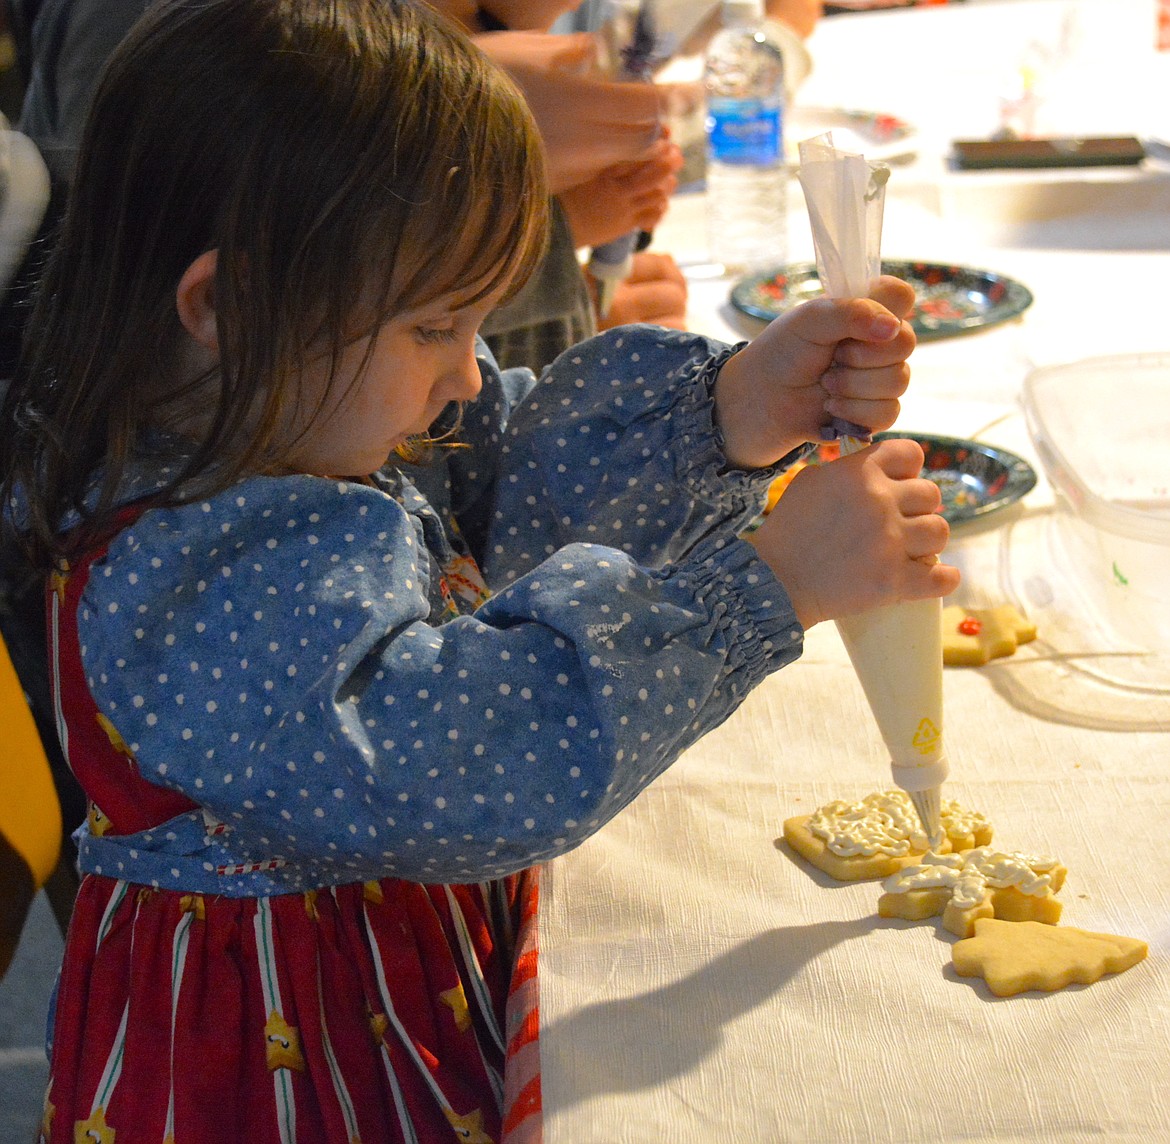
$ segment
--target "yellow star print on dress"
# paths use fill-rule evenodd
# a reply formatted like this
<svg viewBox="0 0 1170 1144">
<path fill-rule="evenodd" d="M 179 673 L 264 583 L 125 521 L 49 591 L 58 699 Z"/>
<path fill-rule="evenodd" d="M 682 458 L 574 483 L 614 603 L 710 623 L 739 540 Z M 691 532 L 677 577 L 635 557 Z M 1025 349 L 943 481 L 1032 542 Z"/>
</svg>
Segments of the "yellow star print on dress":
<svg viewBox="0 0 1170 1144">
<path fill-rule="evenodd" d="M 115 1131 L 106 1124 L 104 1108 L 99 1105 L 86 1120 L 75 1122 L 74 1135 L 75 1144 L 115 1144 Z"/>
<path fill-rule="evenodd" d="M 267 1064 L 270 1071 L 281 1069 L 290 1069 L 304 1072 L 305 1063 L 301 1050 L 298 1030 L 286 1022 L 279 1012 L 274 1010 L 270 1014 L 265 1027 L 265 1047 Z"/>
<path fill-rule="evenodd" d="M 456 1027 L 460 1032 L 466 1032 L 470 1027 L 472 1022 L 465 994 L 461 983 L 439 994 L 440 1000 L 452 1010 Z"/>
<path fill-rule="evenodd" d="M 496 1144 L 493 1140 L 483 1129 L 483 1120 L 482 1111 L 478 1109 L 465 1115 L 459 1115 L 451 1110 L 446 1110 L 447 1117 L 455 1131 L 456 1138 L 466 1144 Z"/>
</svg>

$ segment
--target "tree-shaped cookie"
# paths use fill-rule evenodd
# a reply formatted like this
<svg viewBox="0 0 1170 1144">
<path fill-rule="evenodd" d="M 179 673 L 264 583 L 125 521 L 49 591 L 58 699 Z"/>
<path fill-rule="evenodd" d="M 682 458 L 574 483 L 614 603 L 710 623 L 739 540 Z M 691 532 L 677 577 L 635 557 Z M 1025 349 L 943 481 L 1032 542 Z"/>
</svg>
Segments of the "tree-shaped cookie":
<svg viewBox="0 0 1170 1144">
<path fill-rule="evenodd" d="M 956 942 L 952 950 L 953 967 L 960 976 L 982 977 L 996 996 L 1007 997 L 1032 989 L 1052 991 L 1074 984 L 1092 984 L 1106 974 L 1122 972 L 1144 959 L 1148 951 L 1147 943 L 1137 939 L 1030 921 L 1013 922 L 992 918 L 976 920 L 974 936 Z"/>
</svg>

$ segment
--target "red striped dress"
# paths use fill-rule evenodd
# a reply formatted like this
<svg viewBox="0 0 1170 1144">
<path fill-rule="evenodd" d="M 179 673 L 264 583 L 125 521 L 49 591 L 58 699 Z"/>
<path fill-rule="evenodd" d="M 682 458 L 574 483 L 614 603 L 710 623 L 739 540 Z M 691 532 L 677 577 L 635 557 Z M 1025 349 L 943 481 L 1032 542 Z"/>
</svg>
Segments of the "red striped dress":
<svg viewBox="0 0 1170 1144">
<path fill-rule="evenodd" d="M 388 879 L 259 898 L 229 897 L 156 889 L 89 873 L 82 883 L 68 935 L 57 997 L 41 1140 L 49 1144 L 230 1144 L 443 1142 L 536 1144 L 541 1134 L 536 967 L 537 870 L 473 885 L 431 885 Z M 100 716 L 84 681 L 76 627 L 77 602 L 88 574 L 88 563 L 54 584 L 52 667 L 59 720 L 70 763 L 90 798 L 89 828 L 96 833 L 137 833 L 197 809 L 186 797 L 143 780 L 132 756 Z"/>
</svg>

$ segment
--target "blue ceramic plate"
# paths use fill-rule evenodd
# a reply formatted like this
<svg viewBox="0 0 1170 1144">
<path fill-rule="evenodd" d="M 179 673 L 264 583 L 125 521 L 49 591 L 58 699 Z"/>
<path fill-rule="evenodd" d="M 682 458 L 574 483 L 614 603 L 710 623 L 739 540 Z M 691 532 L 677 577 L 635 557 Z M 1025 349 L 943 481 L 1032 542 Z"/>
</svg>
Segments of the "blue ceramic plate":
<svg viewBox="0 0 1170 1144">
<path fill-rule="evenodd" d="M 885 261 L 882 272 L 907 280 L 916 290 L 917 302 L 910 320 L 920 341 L 938 340 L 994 326 L 1021 315 L 1034 301 L 1031 292 L 1019 282 L 993 272 L 954 265 L 923 262 Z M 799 263 L 743 279 L 732 288 L 731 301 L 735 308 L 752 317 L 769 321 L 796 305 L 822 293 L 815 264 Z"/>
<path fill-rule="evenodd" d="M 876 441 L 885 438 L 908 438 L 917 441 L 925 452 L 925 462 L 922 474 L 938 485 L 942 494 L 942 515 L 952 525 L 983 518 L 1016 502 L 1035 487 L 1037 478 L 1034 469 L 1021 458 L 1005 450 L 976 441 L 921 433 L 892 431 L 873 435 Z M 809 461 L 828 460 L 837 455 L 837 443 L 820 446 L 819 452 L 810 456 Z"/>
</svg>

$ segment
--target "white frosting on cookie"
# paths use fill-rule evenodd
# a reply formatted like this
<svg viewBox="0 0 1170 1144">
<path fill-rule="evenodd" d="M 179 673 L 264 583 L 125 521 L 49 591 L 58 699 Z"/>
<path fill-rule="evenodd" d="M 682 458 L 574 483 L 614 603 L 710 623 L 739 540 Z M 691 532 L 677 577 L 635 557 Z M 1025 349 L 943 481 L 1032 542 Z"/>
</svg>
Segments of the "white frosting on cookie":
<svg viewBox="0 0 1170 1144">
<path fill-rule="evenodd" d="M 819 808 L 809 817 L 808 830 L 823 841 L 831 852 L 841 857 L 870 856 L 880 853 L 899 858 L 913 851 L 927 851 L 929 843 L 909 796 L 900 790 L 872 794 L 857 802 L 835 800 Z M 952 799 L 942 802 L 942 825 L 948 837 L 954 839 L 970 838 L 978 829 L 989 829 L 989 823 L 981 814 L 966 809 Z"/>
<path fill-rule="evenodd" d="M 882 885 L 887 893 L 899 893 L 932 888 L 950 888 L 953 903 L 958 909 L 971 909 L 983 901 L 989 889 L 1000 889 L 1012 886 L 1022 893 L 1039 897 L 1049 894 L 1053 884 L 1052 873 L 1060 865 L 1056 859 L 1019 853 L 1006 853 L 984 846 L 959 854 L 925 854 L 920 862 L 888 877 Z"/>
</svg>

